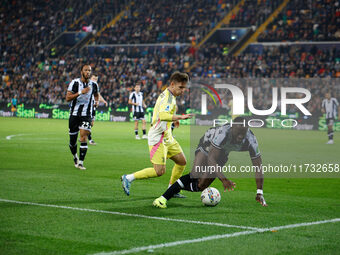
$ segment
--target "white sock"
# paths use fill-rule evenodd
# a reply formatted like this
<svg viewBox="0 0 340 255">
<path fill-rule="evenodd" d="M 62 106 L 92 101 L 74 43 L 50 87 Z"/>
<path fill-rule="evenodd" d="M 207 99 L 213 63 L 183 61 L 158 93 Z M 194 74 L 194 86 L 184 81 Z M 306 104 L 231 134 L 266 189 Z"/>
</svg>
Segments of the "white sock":
<svg viewBox="0 0 340 255">
<path fill-rule="evenodd" d="M 83 165 L 83 161 L 79 160 L 78 163 L 79 164 Z"/>
<path fill-rule="evenodd" d="M 134 181 L 135 179 L 134 175 L 132 174 L 128 174 L 127 176 L 126 174 L 126 179 L 130 182 Z"/>
</svg>

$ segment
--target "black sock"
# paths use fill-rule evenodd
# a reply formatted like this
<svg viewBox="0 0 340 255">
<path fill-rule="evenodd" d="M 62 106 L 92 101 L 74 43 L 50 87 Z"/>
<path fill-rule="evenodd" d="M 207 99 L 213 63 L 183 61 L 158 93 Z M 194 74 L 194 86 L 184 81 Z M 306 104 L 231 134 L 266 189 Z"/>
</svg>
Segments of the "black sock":
<svg viewBox="0 0 340 255">
<path fill-rule="evenodd" d="M 147 130 L 143 129 L 143 135 L 146 135 L 146 131 Z"/>
<path fill-rule="evenodd" d="M 162 196 L 166 198 L 168 200 L 170 199 L 181 190 L 181 188 L 178 182 L 177 181 L 169 187 Z"/>
<path fill-rule="evenodd" d="M 91 141 L 92 139 L 91 132 L 88 136 L 88 140 Z"/>
<path fill-rule="evenodd" d="M 329 140 L 333 140 L 333 134 L 334 134 L 333 130 L 329 131 L 328 129 L 328 136 Z"/>
<path fill-rule="evenodd" d="M 174 194 L 176 194 L 182 189 L 193 192 L 195 192 L 199 191 L 198 188 L 197 183 L 198 185 L 198 179 L 190 177 L 190 174 L 188 174 L 183 176 L 167 189 L 167 190 L 162 196 L 166 198 L 168 200 L 173 197 Z"/>
<path fill-rule="evenodd" d="M 79 133 L 70 135 L 70 140 L 69 147 L 71 151 L 71 152 L 74 156 L 77 152 L 77 140 L 78 134 Z"/>
<path fill-rule="evenodd" d="M 87 147 L 87 142 L 82 142 L 80 146 L 79 160 L 82 161 L 84 161 L 86 154 L 88 146 Z"/>
<path fill-rule="evenodd" d="M 137 137 L 138 133 L 138 130 L 135 130 L 135 134 Z"/>
</svg>

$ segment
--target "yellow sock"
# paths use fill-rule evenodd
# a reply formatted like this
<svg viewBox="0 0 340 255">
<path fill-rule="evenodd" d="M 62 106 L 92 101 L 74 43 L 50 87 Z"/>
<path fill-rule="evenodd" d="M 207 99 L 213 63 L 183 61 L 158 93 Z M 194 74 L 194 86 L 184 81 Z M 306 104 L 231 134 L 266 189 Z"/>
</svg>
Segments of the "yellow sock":
<svg viewBox="0 0 340 255">
<path fill-rule="evenodd" d="M 182 173 L 183 173 L 185 169 L 185 165 L 181 165 L 175 164 L 172 170 L 172 172 L 169 184 L 171 185 L 179 179 L 182 175 Z"/>
<path fill-rule="evenodd" d="M 134 174 L 135 179 L 144 179 L 156 177 L 158 176 L 154 168 L 146 168 L 144 169 L 134 173 L 133 176 Z"/>
</svg>

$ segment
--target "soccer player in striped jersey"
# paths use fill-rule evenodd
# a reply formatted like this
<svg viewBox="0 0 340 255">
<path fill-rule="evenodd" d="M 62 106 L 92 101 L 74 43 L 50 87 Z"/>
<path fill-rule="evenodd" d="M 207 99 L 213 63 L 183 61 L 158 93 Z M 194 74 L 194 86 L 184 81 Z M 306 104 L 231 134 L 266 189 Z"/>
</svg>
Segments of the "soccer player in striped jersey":
<svg viewBox="0 0 340 255">
<path fill-rule="evenodd" d="M 182 189 L 193 192 L 199 192 L 210 186 L 213 181 L 217 178 L 221 181 L 225 189 L 233 190 L 236 184 L 229 180 L 219 171 L 215 171 L 211 173 L 199 169 L 211 166 L 223 166 L 227 163 L 229 154 L 232 151 L 248 151 L 253 165 L 256 166 L 258 171 L 255 172 L 255 177 L 257 188 L 257 193 L 255 199 L 263 206 L 267 206 L 266 202 L 263 196 L 263 174 L 261 166 L 262 164 L 261 155 L 258 146 L 257 140 L 255 136 L 252 132 L 246 125 L 245 119 L 242 117 L 238 117 L 233 120 L 234 124 L 231 126 L 229 124 L 211 128 L 205 132 L 200 141 L 195 152 L 195 158 L 193 167 L 191 173 L 180 177 L 172 186 L 168 188 L 162 196 L 154 200 L 153 205 L 159 208 L 167 208 L 167 201 L 170 199 Z M 238 123 L 245 123 L 243 125 Z"/>
<path fill-rule="evenodd" d="M 170 180 L 170 184 L 173 184 L 182 174 L 185 168 L 186 163 L 186 159 L 181 147 L 172 135 L 171 128 L 171 123 L 174 121 L 191 118 L 192 114 L 177 115 L 175 114 L 176 108 L 176 97 L 184 94 L 187 84 L 189 81 L 189 77 L 186 73 L 174 72 L 170 78 L 170 84 L 168 88 L 161 93 L 156 102 L 153 115 L 151 127 L 148 134 L 148 140 L 150 156 L 150 160 L 153 166 L 130 174 L 124 175 L 121 177 L 123 189 L 126 194 L 129 195 L 131 183 L 135 180 L 145 179 L 160 176 L 164 174 L 166 170 L 166 159 L 169 158 L 175 162 Z"/>
<path fill-rule="evenodd" d="M 134 88 L 134 91 L 130 94 L 128 103 L 132 105 L 132 109 L 133 117 L 135 122 L 135 126 L 134 130 L 135 134 L 135 138 L 140 141 L 140 138 L 138 134 L 138 123 L 140 119 L 142 122 L 143 139 L 147 139 L 146 130 L 146 123 L 144 115 L 144 108 L 146 108 L 143 97 L 143 93 L 141 91 L 141 87 L 140 83 L 137 83 Z"/>
<path fill-rule="evenodd" d="M 330 93 L 326 93 L 325 97 L 326 97 L 322 102 L 322 112 L 325 113 L 326 117 L 326 123 L 328 127 L 328 140 L 327 144 L 332 144 L 334 143 L 333 138 L 333 129 L 334 121 L 338 111 L 338 119 L 340 119 L 340 109 L 339 104 L 336 98 L 333 97 L 332 98 Z"/>
<path fill-rule="evenodd" d="M 85 158 L 88 146 L 87 145 L 87 140 L 88 136 L 91 131 L 91 120 L 93 113 L 93 105 L 94 101 L 93 98 L 98 102 L 99 92 L 98 84 L 90 80 L 91 72 L 91 65 L 86 64 L 81 67 L 81 78 L 79 78 L 72 80 L 68 87 L 66 97 L 66 101 L 71 103 L 70 107 L 69 128 L 70 141 L 69 145 L 71 152 L 73 156 L 75 167 L 83 170 L 87 169 L 84 166 L 83 162 Z M 77 143 L 78 131 L 80 134 L 80 139 L 79 160 L 77 154 Z"/>
</svg>

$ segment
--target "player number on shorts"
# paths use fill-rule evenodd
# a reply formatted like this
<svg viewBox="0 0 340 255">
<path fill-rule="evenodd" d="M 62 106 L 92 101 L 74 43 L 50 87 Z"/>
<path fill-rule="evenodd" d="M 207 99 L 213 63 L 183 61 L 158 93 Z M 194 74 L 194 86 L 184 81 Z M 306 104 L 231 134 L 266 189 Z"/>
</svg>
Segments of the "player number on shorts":
<svg viewBox="0 0 340 255">
<path fill-rule="evenodd" d="M 90 123 L 85 121 L 83 121 L 81 127 L 84 128 L 89 129 L 90 127 Z"/>
</svg>

